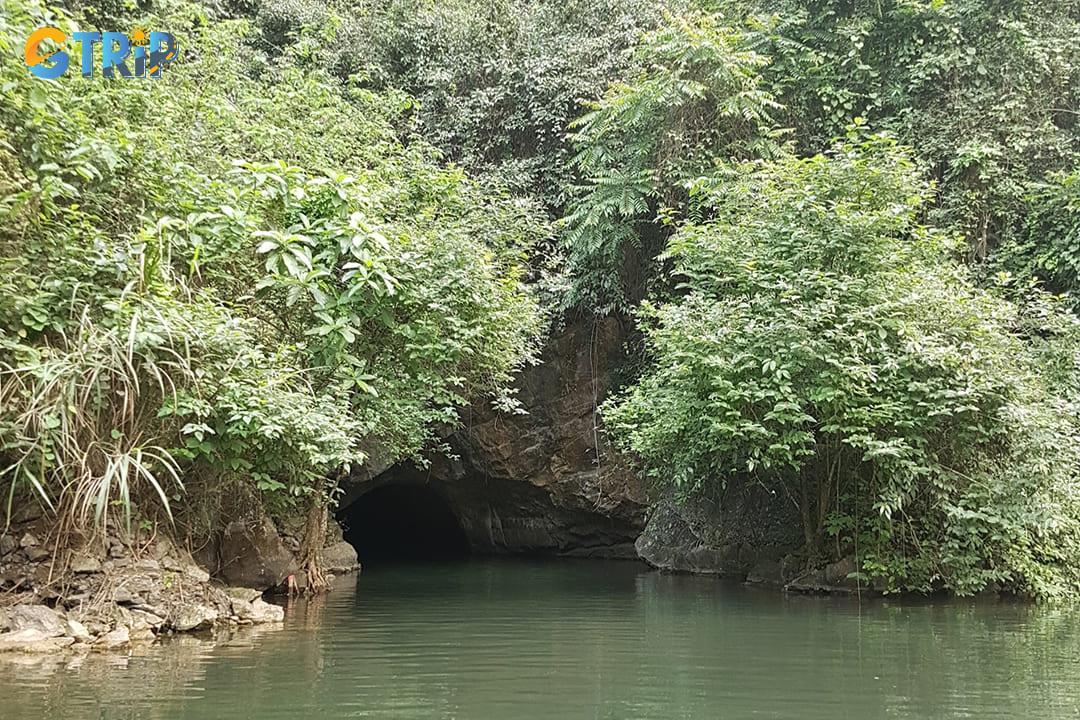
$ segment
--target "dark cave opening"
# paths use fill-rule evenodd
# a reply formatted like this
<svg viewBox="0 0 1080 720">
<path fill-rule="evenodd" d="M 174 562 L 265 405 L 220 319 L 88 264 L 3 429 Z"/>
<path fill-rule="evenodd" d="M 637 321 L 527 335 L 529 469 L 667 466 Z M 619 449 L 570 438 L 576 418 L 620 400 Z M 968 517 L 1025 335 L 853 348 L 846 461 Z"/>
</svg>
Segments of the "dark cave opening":
<svg viewBox="0 0 1080 720">
<path fill-rule="evenodd" d="M 411 483 L 383 485 L 366 493 L 337 513 L 344 530 L 344 539 L 355 547 L 361 565 L 458 560 L 468 557 L 470 550 L 467 538 L 456 516 L 442 496 L 427 485 Z"/>
</svg>

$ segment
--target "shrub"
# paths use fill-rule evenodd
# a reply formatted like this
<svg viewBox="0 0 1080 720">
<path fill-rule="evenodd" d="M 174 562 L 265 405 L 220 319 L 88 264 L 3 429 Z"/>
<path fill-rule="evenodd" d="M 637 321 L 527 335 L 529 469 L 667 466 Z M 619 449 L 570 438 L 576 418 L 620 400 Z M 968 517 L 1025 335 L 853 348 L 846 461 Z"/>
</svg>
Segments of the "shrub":
<svg viewBox="0 0 1080 720">
<path fill-rule="evenodd" d="M 884 139 L 838 145 L 830 155 L 755 164 L 696 185 L 697 200 L 713 219 L 681 225 L 667 251 L 684 283 L 684 296 L 662 305 L 644 304 L 639 316 L 647 328 L 651 365 L 640 382 L 605 406 L 604 416 L 615 435 L 661 483 L 691 497 L 734 481 L 763 482 L 802 510 L 806 557 L 812 562 L 823 556 L 827 531 L 844 551 L 858 550 L 861 570 L 889 589 L 977 591 L 992 583 L 1040 596 L 1075 590 L 1079 515 L 1077 461 L 1080 451 L 1075 394 L 1060 389 L 1075 387 L 1079 333 L 1076 319 L 1038 289 L 1018 293 L 1013 303 L 974 287 L 966 271 L 950 261 L 948 238 L 915 222 L 930 189 L 905 155 Z"/>
<path fill-rule="evenodd" d="M 433 148 L 395 129 L 409 98 L 344 86 L 303 62 L 303 42 L 252 59 L 246 22 L 208 22 L 204 8 L 177 2 L 141 23 L 181 34 L 186 55 L 158 81 L 43 83 L 11 62 L 0 69 L 0 279 L 0 474 L 10 504 L 26 489 L 80 527 L 104 523 L 115 501 L 130 519 L 131 502 L 140 497 L 168 512 L 238 489 L 261 493 L 273 507 L 288 508 L 308 494 L 320 506 L 325 478 L 364 460 L 359 443 L 376 439 L 394 454 L 415 455 L 431 440 L 431 422 L 455 423 L 457 406 L 494 392 L 506 407 L 514 404 L 505 388 L 513 370 L 530 357 L 539 311 L 519 279 L 528 247 L 544 234 L 544 223 L 532 204 L 481 187 L 455 169 L 440 168 Z M 0 49 L 11 50 L 36 25 L 55 23 L 70 29 L 75 20 L 37 4 L 7 2 L 0 16 Z"/>
</svg>

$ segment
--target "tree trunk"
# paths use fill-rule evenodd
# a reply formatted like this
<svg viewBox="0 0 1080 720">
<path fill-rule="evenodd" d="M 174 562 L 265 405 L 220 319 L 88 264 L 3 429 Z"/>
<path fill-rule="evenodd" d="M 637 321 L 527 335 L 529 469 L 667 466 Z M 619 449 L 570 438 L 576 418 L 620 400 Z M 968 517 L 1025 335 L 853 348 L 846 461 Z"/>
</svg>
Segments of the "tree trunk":
<svg viewBox="0 0 1080 720">
<path fill-rule="evenodd" d="M 814 516 L 811 505 L 811 497 L 815 494 L 810 491 L 808 473 L 805 468 L 799 473 L 800 507 L 804 539 L 804 549 L 807 567 L 811 567 L 819 554 L 814 531 Z"/>
<path fill-rule="evenodd" d="M 310 502 L 302 545 L 302 565 L 307 574 L 307 592 L 312 595 L 328 591 L 330 585 L 322 569 L 322 549 L 325 542 L 328 518 L 326 479 L 320 475 L 314 486 Z"/>
</svg>

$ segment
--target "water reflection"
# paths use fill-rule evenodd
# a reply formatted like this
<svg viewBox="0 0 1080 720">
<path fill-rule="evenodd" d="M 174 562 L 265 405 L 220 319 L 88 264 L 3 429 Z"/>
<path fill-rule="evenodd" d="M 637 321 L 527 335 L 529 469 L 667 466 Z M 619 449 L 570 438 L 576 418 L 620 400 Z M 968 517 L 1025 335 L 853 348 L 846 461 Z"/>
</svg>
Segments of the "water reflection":
<svg viewBox="0 0 1080 720">
<path fill-rule="evenodd" d="M 372 571 L 320 600 L 291 602 L 284 631 L 199 642 L 185 638 L 126 657 L 100 655 L 0 665 L 0 714 L 5 718 L 467 718 L 471 719 L 608 718 L 948 718 L 973 716 L 1079 718 L 1080 631 L 1072 608 L 1040 608 L 1023 604 L 874 602 L 782 595 L 702 578 L 656 574 L 632 563 L 484 563 Z"/>
<path fill-rule="evenodd" d="M 102 653 L 83 650 L 61 655 L 5 655 L 0 663 L 0 718 L 154 718 L 175 717 L 169 709 L 199 695 L 207 668 L 215 655 L 225 656 L 256 647 L 259 637 L 273 629 L 266 627 L 251 627 L 208 635 L 174 637 L 153 646 L 137 646 L 126 652 Z"/>
</svg>

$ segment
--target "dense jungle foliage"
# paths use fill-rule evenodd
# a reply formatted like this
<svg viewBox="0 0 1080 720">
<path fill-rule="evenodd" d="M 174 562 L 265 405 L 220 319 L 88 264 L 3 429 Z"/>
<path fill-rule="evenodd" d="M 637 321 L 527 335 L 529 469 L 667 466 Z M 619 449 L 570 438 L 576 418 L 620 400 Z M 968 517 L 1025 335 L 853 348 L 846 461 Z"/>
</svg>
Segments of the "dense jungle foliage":
<svg viewBox="0 0 1080 720">
<path fill-rule="evenodd" d="M 327 506 L 335 477 L 377 446 L 397 457 L 421 457 L 465 403 L 488 397 L 506 412 L 520 411 L 510 389 L 514 372 L 533 358 L 545 326 L 615 314 L 635 322 L 641 338 L 628 348 L 629 383 L 602 406 L 606 429 L 663 496 L 693 503 L 734 483 L 759 483 L 801 509 L 807 564 L 854 554 L 860 577 L 888 590 L 976 592 L 992 586 L 1044 598 L 1080 590 L 1080 337 L 1075 297 L 1080 281 L 1080 3 L 1075 0 L 790 0 L 769 4 L 730 0 L 448 0 L 226 0 L 219 2 L 72 0 L 59 8 L 29 0 L 2 0 L 0 51 L 16 57 L 33 27 L 163 28 L 181 38 L 181 57 L 159 81 L 38 80 L 18 61 L 0 69 L 0 468 L 8 502 L 29 491 L 73 526 L 88 527 L 137 497 L 193 528 L 211 523 L 224 498 L 253 497 L 279 513 Z"/>
<path fill-rule="evenodd" d="M 504 390 L 514 368 L 530 359 L 539 316 L 533 296 L 521 282 L 523 252 L 547 232 L 529 202 L 488 190 L 438 161 L 434 149 L 396 129 L 413 102 L 403 95 L 340 84 L 322 70 L 301 67 L 302 46 L 272 58 L 250 51 L 251 23 L 210 19 L 199 6 L 175 5 L 155 21 L 182 32 L 188 47 L 184 59 L 160 82 L 39 81 L 13 62 L 3 66 L 3 286 L 0 292 L 0 428 L 8 504 L 22 485 L 73 525 L 101 524 L 115 500 L 128 512 L 139 485 L 153 490 L 161 506 L 195 525 L 214 522 L 212 499 L 260 492 L 269 506 L 322 505 L 323 477 L 363 461 L 362 441 L 374 435 L 389 453 L 414 456 L 431 440 L 434 423 L 453 423 L 458 407 L 479 393 L 496 392 L 508 408 L 514 399 Z M 75 28 L 75 18 L 40 6 L 7 3 L 0 27 L 0 47 L 11 53 L 35 24 Z"/>
</svg>

